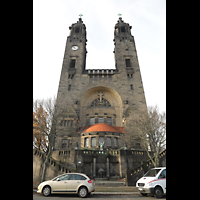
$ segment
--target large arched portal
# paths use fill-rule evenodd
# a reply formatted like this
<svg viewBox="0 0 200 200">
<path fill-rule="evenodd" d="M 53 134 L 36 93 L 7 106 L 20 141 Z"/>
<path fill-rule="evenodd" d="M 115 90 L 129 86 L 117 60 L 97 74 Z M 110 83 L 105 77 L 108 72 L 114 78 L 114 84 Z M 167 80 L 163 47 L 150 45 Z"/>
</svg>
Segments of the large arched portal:
<svg viewBox="0 0 200 200">
<path fill-rule="evenodd" d="M 83 126 L 81 127 L 88 126 L 98 123 L 105 123 L 113 126 L 117 126 L 122 127 L 122 101 L 120 95 L 114 90 L 108 87 L 98 86 L 99 87 L 94 87 L 85 92 L 86 93 L 82 96 L 81 103 L 80 118 L 81 126 Z"/>
</svg>

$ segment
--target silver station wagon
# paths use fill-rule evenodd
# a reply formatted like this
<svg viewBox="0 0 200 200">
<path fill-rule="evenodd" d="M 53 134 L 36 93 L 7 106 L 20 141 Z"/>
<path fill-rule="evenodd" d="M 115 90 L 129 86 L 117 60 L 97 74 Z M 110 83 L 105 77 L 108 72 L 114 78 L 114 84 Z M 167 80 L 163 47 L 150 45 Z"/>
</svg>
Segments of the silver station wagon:
<svg viewBox="0 0 200 200">
<path fill-rule="evenodd" d="M 87 175 L 80 173 L 66 173 L 52 179 L 52 180 L 45 181 L 39 184 L 38 188 L 37 193 L 41 193 L 45 196 L 49 196 L 51 194 L 56 194 L 54 193 L 63 194 L 63 193 L 70 194 L 77 194 L 81 197 L 83 198 L 85 197 L 92 192 L 96 191 L 95 190 L 95 181 L 90 179 Z"/>
</svg>

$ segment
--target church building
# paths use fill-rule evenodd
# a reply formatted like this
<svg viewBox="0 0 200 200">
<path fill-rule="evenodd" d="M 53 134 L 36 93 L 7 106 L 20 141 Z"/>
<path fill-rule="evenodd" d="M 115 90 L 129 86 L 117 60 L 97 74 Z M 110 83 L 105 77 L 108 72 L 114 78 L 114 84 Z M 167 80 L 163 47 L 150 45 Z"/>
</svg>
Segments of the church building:
<svg viewBox="0 0 200 200">
<path fill-rule="evenodd" d="M 69 27 L 70 32 L 66 44 L 62 68 L 58 90 L 54 117 L 55 135 L 52 157 L 66 165 L 70 169 L 75 169 L 81 172 L 86 173 L 92 176 L 98 176 L 98 170 L 106 172 L 102 176 L 110 176 L 112 175 L 123 176 L 122 156 L 125 154 L 120 150 L 124 150 L 124 143 L 122 139 L 125 133 L 125 121 L 130 117 L 130 113 L 137 108 L 146 108 L 146 103 L 139 65 L 137 52 L 134 37 L 131 33 L 132 26 L 124 22 L 120 16 L 114 27 L 114 54 L 115 64 L 114 69 L 86 69 L 87 59 L 87 34 L 86 27 L 81 18 Z M 139 141 L 133 141 L 132 146 L 128 146 L 130 153 L 136 150 L 142 152 L 141 155 L 145 152 Z M 141 159 L 129 162 L 130 168 L 135 166 L 141 162 Z"/>
</svg>

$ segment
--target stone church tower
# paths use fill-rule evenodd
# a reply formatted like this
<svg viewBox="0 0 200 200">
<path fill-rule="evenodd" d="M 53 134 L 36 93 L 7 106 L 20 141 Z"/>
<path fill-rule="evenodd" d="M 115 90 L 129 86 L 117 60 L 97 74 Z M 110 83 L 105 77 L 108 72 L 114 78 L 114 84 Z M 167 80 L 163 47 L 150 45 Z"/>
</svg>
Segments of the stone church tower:
<svg viewBox="0 0 200 200">
<path fill-rule="evenodd" d="M 115 69 L 90 69 L 86 70 L 86 65 L 87 51 L 86 47 L 87 43 L 87 36 L 86 27 L 81 18 L 69 27 L 70 33 L 67 39 L 59 85 L 57 96 L 56 109 L 57 116 L 56 135 L 54 146 L 54 156 L 56 159 L 59 150 L 74 150 L 78 143 L 78 149 L 100 149 L 100 144 L 102 144 L 101 149 L 119 149 L 124 146 L 120 139 L 123 135 L 124 121 L 135 108 L 140 107 L 146 107 L 146 103 L 137 54 L 134 38 L 131 33 L 131 26 L 123 21 L 121 16 L 114 27 L 114 39 Z M 136 148 L 134 143 L 132 148 Z"/>
</svg>

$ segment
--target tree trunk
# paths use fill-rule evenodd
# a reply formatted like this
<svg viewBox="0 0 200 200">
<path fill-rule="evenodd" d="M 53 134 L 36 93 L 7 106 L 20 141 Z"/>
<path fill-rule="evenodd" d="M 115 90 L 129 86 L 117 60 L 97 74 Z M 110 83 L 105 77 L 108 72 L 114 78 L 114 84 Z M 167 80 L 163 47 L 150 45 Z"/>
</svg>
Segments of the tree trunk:
<svg viewBox="0 0 200 200">
<path fill-rule="evenodd" d="M 51 152 L 50 148 L 45 159 L 43 166 L 42 175 L 41 182 L 45 181 L 46 173 L 47 163 L 50 157 Z"/>
<path fill-rule="evenodd" d="M 55 140 L 55 135 L 54 133 L 56 132 L 53 132 L 53 129 L 49 135 L 48 134 L 49 147 L 47 155 L 44 162 L 42 174 L 41 182 L 45 181 L 46 172 L 47 164 L 48 161 L 50 157 L 52 150 L 53 145 Z"/>
<path fill-rule="evenodd" d="M 158 150 L 155 154 L 155 162 L 154 167 L 156 167 L 154 168 L 159 167 L 159 152 Z"/>
</svg>

